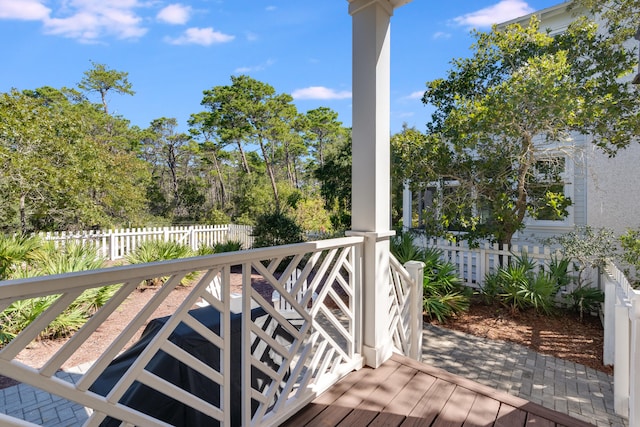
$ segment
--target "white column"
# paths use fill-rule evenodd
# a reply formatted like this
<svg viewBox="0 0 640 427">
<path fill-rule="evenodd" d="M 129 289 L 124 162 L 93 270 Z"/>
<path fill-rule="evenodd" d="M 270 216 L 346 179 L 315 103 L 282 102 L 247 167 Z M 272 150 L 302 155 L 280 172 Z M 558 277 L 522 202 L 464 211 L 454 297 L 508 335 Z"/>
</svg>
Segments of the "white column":
<svg viewBox="0 0 640 427">
<path fill-rule="evenodd" d="M 389 332 L 389 239 L 394 233 L 390 228 L 390 36 L 390 18 L 395 7 L 405 4 L 408 0 L 349 0 L 349 12 L 352 16 L 353 57 L 352 72 L 353 111 L 352 118 L 353 163 L 352 170 L 352 231 L 348 234 L 365 236 L 362 277 L 363 281 L 363 354 L 367 365 L 377 367 L 390 357 L 392 352 L 392 338 Z"/>
<path fill-rule="evenodd" d="M 410 183 L 409 179 L 404 181 L 403 196 L 403 231 L 407 231 L 411 228 L 412 224 L 412 192 L 410 188 Z"/>
</svg>

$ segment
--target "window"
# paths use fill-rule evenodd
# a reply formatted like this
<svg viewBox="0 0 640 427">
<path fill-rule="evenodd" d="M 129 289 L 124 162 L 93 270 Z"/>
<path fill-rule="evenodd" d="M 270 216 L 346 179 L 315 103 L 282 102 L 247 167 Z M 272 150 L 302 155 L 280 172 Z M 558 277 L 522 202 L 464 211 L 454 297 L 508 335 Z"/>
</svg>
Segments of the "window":
<svg viewBox="0 0 640 427">
<path fill-rule="evenodd" d="M 563 221 L 570 215 L 569 208 L 572 204 L 572 200 L 567 191 L 567 159 L 563 156 L 556 156 L 538 160 L 534 166 L 529 185 L 529 200 L 530 204 L 529 213 L 530 218 L 537 221 Z"/>
</svg>

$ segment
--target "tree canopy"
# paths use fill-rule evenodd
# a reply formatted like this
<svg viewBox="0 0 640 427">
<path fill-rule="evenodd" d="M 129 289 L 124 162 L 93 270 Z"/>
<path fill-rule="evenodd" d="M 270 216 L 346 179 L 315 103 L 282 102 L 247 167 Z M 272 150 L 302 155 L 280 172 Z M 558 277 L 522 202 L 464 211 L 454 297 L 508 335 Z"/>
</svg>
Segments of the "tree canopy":
<svg viewBox="0 0 640 427">
<path fill-rule="evenodd" d="M 557 220 L 565 217 L 571 201 L 563 195 L 560 159 L 574 151 L 574 135 L 591 134 L 595 144 L 610 155 L 629 145 L 640 130 L 640 121 L 637 90 L 619 77 L 631 72 L 635 63 L 634 53 L 598 31 L 596 24 L 584 18 L 577 18 L 564 33 L 553 36 L 539 31 L 539 21 L 534 17 L 526 27 L 514 23 L 502 29 L 495 27 L 489 32 L 475 32 L 476 41 L 469 58 L 454 59 L 447 77 L 428 82 L 423 102 L 436 108 L 427 127 L 427 136 L 416 141 L 405 128 L 399 140 L 415 140 L 413 151 L 400 149 L 400 169 L 409 171 L 404 177 L 428 182 L 438 178 L 440 190 L 437 210 L 433 212 L 443 230 L 453 226 L 470 232 L 469 238 L 488 237 L 503 243 L 509 243 L 514 233 L 523 227 L 525 217 L 547 215 Z M 417 166 L 412 160 L 426 155 L 427 162 Z"/>
<path fill-rule="evenodd" d="M 233 76 L 230 85 L 217 86 L 205 91 L 202 104 L 206 109 L 191 114 L 185 133 L 175 117 L 154 118 L 145 130 L 132 125 L 124 117 L 109 115 L 106 95 L 113 93 L 135 95 L 127 73 L 109 69 L 106 65 L 93 63 L 76 89 L 44 87 L 0 94 L 0 193 L 4 202 L 0 208 L 0 227 L 4 232 L 83 229 L 90 227 L 161 225 L 172 223 L 219 222 L 255 223 L 256 219 L 277 212 L 317 231 L 331 231 L 321 192 L 322 181 L 314 173 L 326 153 L 333 153 L 346 134 L 334 111 L 324 107 L 303 114 L 298 112 L 290 95 L 277 92 L 271 85 L 245 76 Z M 100 93 L 101 103 L 90 103 L 85 93 Z"/>
</svg>

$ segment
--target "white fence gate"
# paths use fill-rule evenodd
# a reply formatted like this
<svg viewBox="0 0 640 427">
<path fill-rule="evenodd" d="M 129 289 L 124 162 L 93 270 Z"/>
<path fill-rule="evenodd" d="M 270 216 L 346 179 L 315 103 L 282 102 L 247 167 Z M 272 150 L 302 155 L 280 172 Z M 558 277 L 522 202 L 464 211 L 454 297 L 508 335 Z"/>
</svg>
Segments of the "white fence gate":
<svg viewBox="0 0 640 427">
<path fill-rule="evenodd" d="M 253 246 L 252 226 L 228 224 L 226 225 L 204 225 L 134 228 L 106 230 L 90 230 L 75 232 L 45 232 L 37 234 L 45 240 L 54 242 L 57 248 L 72 242 L 86 246 L 90 246 L 96 249 L 99 255 L 110 260 L 122 259 L 128 255 L 144 242 L 149 241 L 172 241 L 188 245 L 194 250 L 204 246 L 211 246 L 215 244 L 230 241 L 241 241 L 243 249 L 249 249 Z"/>
</svg>

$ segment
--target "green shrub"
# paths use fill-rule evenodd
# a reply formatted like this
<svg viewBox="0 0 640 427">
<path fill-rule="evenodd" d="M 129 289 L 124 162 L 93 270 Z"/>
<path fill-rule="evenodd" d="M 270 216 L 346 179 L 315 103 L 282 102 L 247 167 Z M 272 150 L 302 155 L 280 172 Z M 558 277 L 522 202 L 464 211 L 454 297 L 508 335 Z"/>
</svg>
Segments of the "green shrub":
<svg viewBox="0 0 640 427">
<path fill-rule="evenodd" d="M 579 313 L 582 320 L 584 313 L 596 312 L 600 307 L 600 303 L 604 302 L 604 293 L 598 289 L 586 286 L 583 286 L 575 289 L 566 296 L 566 300 L 568 301 L 569 308 Z"/>
<path fill-rule="evenodd" d="M 390 241 L 390 248 L 391 252 L 398 260 L 402 264 L 412 260 L 424 260 L 425 257 L 424 250 L 415 246 L 413 236 L 409 233 L 403 233 L 392 237 Z"/>
<path fill-rule="evenodd" d="M 391 238 L 390 248 L 395 257 L 403 264 L 412 260 L 422 261 L 425 265 L 423 287 L 423 305 L 424 313 L 432 319 L 442 322 L 460 312 L 468 309 L 470 302 L 470 296 L 471 290 L 463 286 L 455 267 L 452 263 L 441 260 L 443 252 L 436 248 L 418 248 L 413 242 L 413 238 L 410 233 L 403 233 Z"/>
<path fill-rule="evenodd" d="M 303 242 L 303 229 L 291 218 L 281 212 L 275 212 L 273 213 L 260 215 L 256 220 L 256 223 L 253 229 L 254 244 L 252 245 L 256 248 L 275 246 Z"/>
<path fill-rule="evenodd" d="M 57 250 L 51 243 L 42 248 L 35 253 L 30 265 L 16 269 L 14 277 L 32 277 L 44 275 L 58 274 L 100 268 L 103 264 L 103 260 L 97 256 L 95 249 L 72 244 Z M 42 339 L 64 337 L 79 329 L 90 317 L 112 297 L 120 285 L 110 285 L 85 291 L 46 328 L 38 336 Z M 0 314 L 0 343 L 8 342 L 48 309 L 57 300 L 59 294 L 23 300 L 14 302 Z"/>
<path fill-rule="evenodd" d="M 197 254 L 198 256 L 209 255 L 219 253 L 231 252 L 238 251 L 242 250 L 243 245 L 241 241 L 229 240 L 225 242 L 216 243 L 212 246 L 202 246 L 198 249 Z"/>
<path fill-rule="evenodd" d="M 559 283 L 566 279 L 562 274 L 563 263 L 558 262 L 552 267 L 553 273 L 542 270 L 535 272 L 536 265 L 534 261 L 529 258 L 526 252 L 522 252 L 519 256 L 514 255 L 508 266 L 499 268 L 496 272 L 485 275 L 485 282 L 480 292 L 486 302 L 497 301 L 508 307 L 513 313 L 530 308 L 549 314 L 553 309 L 556 295 L 560 287 Z"/>
<path fill-rule="evenodd" d="M 38 251 L 42 243 L 38 237 L 17 236 L 10 236 L 0 235 L 0 280 L 11 278 L 15 269 L 25 267 L 21 264 L 30 262 L 32 258 Z"/>
<path fill-rule="evenodd" d="M 190 247 L 180 243 L 169 241 L 145 241 L 125 258 L 131 264 L 140 264 L 184 258 L 195 255 Z M 139 286 L 143 289 L 149 287 L 155 287 L 160 285 L 166 281 L 168 277 L 154 278 L 143 281 Z M 187 285 L 198 274 L 194 272 L 186 275 L 182 280 L 180 284 Z"/>
</svg>

